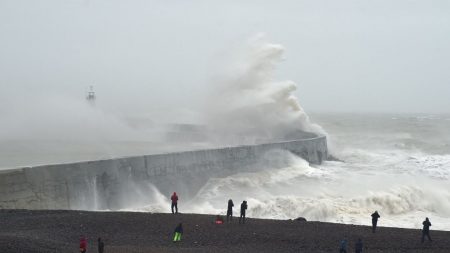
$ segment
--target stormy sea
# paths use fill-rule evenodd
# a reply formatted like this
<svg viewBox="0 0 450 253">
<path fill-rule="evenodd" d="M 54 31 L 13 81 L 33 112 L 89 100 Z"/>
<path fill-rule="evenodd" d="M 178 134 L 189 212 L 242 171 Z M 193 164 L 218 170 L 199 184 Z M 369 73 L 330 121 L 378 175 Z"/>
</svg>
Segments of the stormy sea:
<svg viewBox="0 0 450 253">
<path fill-rule="evenodd" d="M 429 217 L 433 222 L 434 229 L 450 230 L 450 158 L 450 116 L 424 115 L 392 115 L 321 114 L 311 117 L 328 131 L 330 152 L 338 161 L 327 161 L 320 165 L 310 165 L 302 159 L 287 152 L 273 152 L 266 162 L 274 164 L 274 168 L 253 172 L 243 172 L 223 178 L 212 178 L 202 188 L 195 198 L 189 201 L 184 208 L 189 212 L 216 214 L 225 214 L 226 200 L 231 197 L 237 203 L 245 198 L 249 204 L 248 215 L 252 217 L 280 219 L 292 219 L 301 216 L 310 220 L 367 225 L 371 223 L 370 214 L 376 210 L 381 214 L 380 225 L 410 228 L 421 228 L 421 224 L 425 217 Z M 160 211 L 166 211 L 169 203 L 168 197 L 162 196 L 162 205 Z M 139 210 L 154 210 L 154 206 L 150 205 Z"/>
<path fill-rule="evenodd" d="M 223 64 L 213 82 L 213 92 L 206 96 L 197 117 L 185 112 L 172 113 L 167 110 L 159 110 L 170 121 L 164 121 L 147 111 L 153 107 L 140 107 L 142 115 L 135 111 L 119 114 L 100 99 L 94 105 L 73 96 L 45 94 L 45 97 L 29 97 L 29 106 L 18 105 L 3 111 L 0 129 L 0 169 L 7 169 L 20 167 L 94 160 L 122 157 L 263 143 L 290 139 L 289 133 L 308 132 L 327 136 L 330 159 L 319 165 L 311 165 L 300 157 L 283 150 L 269 152 L 260 163 L 265 166 L 254 165 L 251 170 L 245 169 L 230 175 L 205 178 L 203 186 L 195 185 L 195 195 L 184 199 L 183 189 L 175 189 L 180 197 L 179 207 L 181 212 L 224 214 L 228 199 L 233 199 L 236 207 L 245 199 L 248 203 L 248 216 L 257 218 L 292 219 L 302 216 L 308 220 L 370 225 L 370 214 L 376 210 L 382 215 L 378 225 L 411 228 L 420 228 L 425 217 L 429 217 L 435 229 L 450 230 L 450 115 L 398 114 L 356 114 L 334 113 L 306 114 L 295 94 L 296 84 L 291 81 L 278 81 L 274 71 L 283 58 L 284 49 L 281 45 L 265 42 L 256 37 L 230 55 L 230 63 Z M 151 192 L 144 193 L 135 204 L 123 210 L 159 212 L 169 212 L 170 200 L 167 193 L 162 194 L 157 187 L 151 187 Z M 175 109 L 182 107 L 174 102 Z M 96 210 L 94 205 L 87 210 Z"/>
<path fill-rule="evenodd" d="M 352 114 L 334 113 L 332 114 L 313 114 L 310 118 L 327 130 L 330 153 L 335 160 L 326 161 L 320 165 L 310 165 L 304 160 L 286 151 L 273 152 L 266 157 L 265 164 L 274 164 L 271 168 L 257 169 L 250 171 L 243 171 L 226 177 L 210 178 L 193 199 L 182 199 L 183 192 L 179 192 L 181 200 L 179 205 L 182 212 L 214 214 L 225 214 L 227 199 L 233 199 L 236 206 L 244 199 L 248 201 L 248 217 L 287 219 L 303 217 L 309 220 L 370 225 L 370 214 L 376 210 L 381 214 L 380 225 L 419 229 L 424 218 L 429 217 L 433 224 L 434 229 L 450 230 L 450 155 L 450 115 Z M 93 160 L 119 156 L 149 153 L 154 143 L 138 141 L 118 141 L 106 143 L 98 141 L 75 141 L 11 140 L 0 142 L 0 167 L 4 169 L 31 165 L 70 162 L 78 160 Z M 169 196 L 164 196 L 155 188 L 148 202 L 128 209 L 134 211 L 169 212 Z M 169 150 L 182 147 L 178 145 L 164 147 Z M 190 148 L 204 148 L 200 146 Z"/>
</svg>

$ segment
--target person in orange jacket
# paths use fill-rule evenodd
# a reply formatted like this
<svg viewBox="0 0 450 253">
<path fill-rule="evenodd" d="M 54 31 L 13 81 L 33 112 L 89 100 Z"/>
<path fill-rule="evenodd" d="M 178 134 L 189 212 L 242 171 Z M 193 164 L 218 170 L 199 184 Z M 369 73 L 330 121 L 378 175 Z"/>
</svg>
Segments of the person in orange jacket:
<svg viewBox="0 0 450 253">
<path fill-rule="evenodd" d="M 173 214 L 176 213 L 178 213 L 178 206 L 177 208 L 178 197 L 175 191 L 171 197 L 172 204 L 171 205 L 171 210 Z M 174 210 L 174 206 L 175 208 L 175 213 Z"/>
</svg>

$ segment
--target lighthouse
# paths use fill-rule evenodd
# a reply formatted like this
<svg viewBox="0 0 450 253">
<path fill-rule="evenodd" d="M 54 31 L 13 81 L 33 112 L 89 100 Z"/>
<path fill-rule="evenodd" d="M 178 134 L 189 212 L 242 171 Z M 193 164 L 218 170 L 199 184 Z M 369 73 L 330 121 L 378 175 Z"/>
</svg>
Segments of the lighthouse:
<svg viewBox="0 0 450 253">
<path fill-rule="evenodd" d="M 87 93 L 86 98 L 88 102 L 92 105 L 96 104 L 95 103 L 96 97 L 95 93 L 93 89 L 93 86 L 91 85 L 88 92 Z"/>
</svg>

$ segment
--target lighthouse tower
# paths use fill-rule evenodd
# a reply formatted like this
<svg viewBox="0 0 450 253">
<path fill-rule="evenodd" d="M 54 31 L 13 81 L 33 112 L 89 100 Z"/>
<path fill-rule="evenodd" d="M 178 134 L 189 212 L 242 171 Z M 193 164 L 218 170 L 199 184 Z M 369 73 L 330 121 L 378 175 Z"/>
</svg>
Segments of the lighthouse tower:
<svg viewBox="0 0 450 253">
<path fill-rule="evenodd" d="M 93 89 L 93 86 L 91 85 L 88 92 L 87 93 L 86 98 L 88 102 L 92 105 L 96 104 L 95 103 L 96 97 L 95 93 Z"/>
</svg>

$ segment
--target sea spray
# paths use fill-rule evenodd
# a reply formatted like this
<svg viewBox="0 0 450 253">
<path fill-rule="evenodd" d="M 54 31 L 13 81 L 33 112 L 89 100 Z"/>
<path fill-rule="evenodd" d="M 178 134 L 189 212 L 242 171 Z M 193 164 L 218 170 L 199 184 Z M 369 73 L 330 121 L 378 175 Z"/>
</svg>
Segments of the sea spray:
<svg viewBox="0 0 450 253">
<path fill-rule="evenodd" d="M 285 50 L 281 45 L 266 42 L 263 36 L 259 35 L 252 38 L 243 46 L 231 52 L 232 57 L 219 72 L 213 80 L 213 93 L 207 103 L 207 124 L 214 129 L 213 133 L 219 142 L 260 142 L 270 140 L 281 140 L 298 136 L 305 132 L 312 132 L 324 135 L 324 130 L 318 125 L 312 123 L 300 104 L 298 99 L 294 94 L 297 88 L 296 84 L 292 81 L 275 81 L 275 71 L 277 64 L 281 61 Z"/>
<path fill-rule="evenodd" d="M 234 56 L 229 62 L 217 66 L 218 77 L 210 82 L 211 95 L 206 97 L 205 109 L 198 112 L 173 108 L 155 111 L 153 107 L 139 109 L 147 112 L 139 115 L 134 112 L 124 115 L 103 104 L 101 99 L 93 106 L 89 105 L 83 95 L 77 96 L 54 92 L 33 94 L 25 94 L 23 98 L 28 103 L 17 103 L 17 101 L 0 101 L 1 105 L 11 108 L 2 117 L 0 128 L 0 166 L 11 167 L 100 159 L 124 156 L 148 154 L 152 152 L 170 152 L 174 151 L 259 143 L 315 137 L 307 132 L 326 134 L 321 127 L 312 123 L 294 94 L 297 88 L 293 81 L 276 81 L 275 76 L 276 65 L 282 60 L 284 49 L 281 45 L 269 43 L 261 36 L 255 36 L 229 54 Z M 15 158 L 10 155 L 17 148 L 21 149 L 21 158 Z M 174 126 L 188 126 L 180 131 L 173 131 Z M 36 155 L 34 146 L 38 146 L 43 153 Z M 199 97 L 192 96 L 193 101 Z M 98 94 L 100 98 L 106 95 Z M 174 107 L 179 105 L 173 102 Z M 43 147 L 42 143 L 49 144 Z"/>
</svg>

